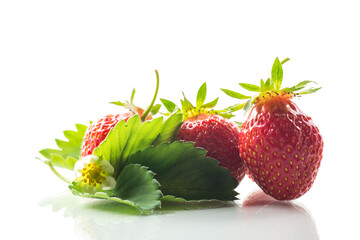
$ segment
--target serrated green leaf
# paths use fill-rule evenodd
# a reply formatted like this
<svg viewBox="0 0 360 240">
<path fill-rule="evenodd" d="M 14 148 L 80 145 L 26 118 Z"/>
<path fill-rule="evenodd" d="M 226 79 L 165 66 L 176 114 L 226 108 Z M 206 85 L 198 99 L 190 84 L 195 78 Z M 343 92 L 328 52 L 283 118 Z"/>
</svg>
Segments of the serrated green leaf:
<svg viewBox="0 0 360 240">
<path fill-rule="evenodd" d="M 69 140 L 67 141 L 56 139 L 57 146 L 61 149 L 44 149 L 38 152 L 46 158 L 49 159 L 52 165 L 59 167 L 66 168 L 72 170 L 76 161 L 80 158 L 81 148 L 82 143 L 87 127 L 86 125 L 76 124 L 77 131 L 68 130 L 64 131 L 64 136 Z"/>
<path fill-rule="evenodd" d="M 221 89 L 224 93 L 231 97 L 239 99 L 247 99 L 251 97 L 249 96 L 247 96 L 231 90 L 225 89 Z"/>
<path fill-rule="evenodd" d="M 258 92 L 262 91 L 261 90 L 259 86 L 251 84 L 245 83 L 239 83 L 240 86 L 249 91 Z"/>
<path fill-rule="evenodd" d="M 168 110 L 168 112 L 172 113 L 177 107 L 177 105 L 171 101 L 165 99 L 161 99 L 160 97 L 160 101 L 163 103 L 164 107 Z"/>
<path fill-rule="evenodd" d="M 275 89 L 278 90 L 280 89 L 282 82 L 283 76 L 283 72 L 282 65 L 279 60 L 280 59 L 276 58 L 272 67 L 271 76 L 271 80 L 274 85 Z"/>
<path fill-rule="evenodd" d="M 77 186 L 75 182 L 71 185 L 69 187 L 74 195 L 90 198 L 105 199 L 114 201 L 131 206 L 138 208 L 141 210 L 151 210 L 156 207 L 160 206 L 161 202 L 162 193 L 159 189 L 159 184 L 154 178 L 154 173 L 150 171 L 145 167 L 138 164 L 128 164 L 123 170 L 120 174 L 117 180 L 116 186 L 113 190 L 105 191 L 100 191 L 93 194 L 85 193 L 83 192 L 81 187 Z"/>
<path fill-rule="evenodd" d="M 162 193 L 159 189 L 159 183 L 154 178 L 154 173 L 150 171 L 145 167 L 138 164 L 127 164 L 118 177 L 116 186 L 113 191 L 117 197 L 130 201 L 134 203 L 142 209 L 147 210 L 155 208 L 161 204 L 160 199 L 162 197 Z"/>
<path fill-rule="evenodd" d="M 118 123 L 108 134 L 105 140 L 94 150 L 93 154 L 106 160 L 110 161 L 115 170 L 115 176 L 117 177 L 120 172 L 125 165 L 130 155 L 151 145 L 155 140 L 159 134 L 163 121 L 162 117 L 153 119 L 153 120 L 142 123 L 142 125 L 138 115 L 135 115 L 126 122 L 123 120 Z"/>
<path fill-rule="evenodd" d="M 208 103 L 202 105 L 201 107 L 204 108 L 208 109 L 209 108 L 214 108 L 216 106 L 219 99 L 219 97 L 214 100 Z"/>
<path fill-rule="evenodd" d="M 204 82 L 199 89 L 197 94 L 196 103 L 196 108 L 199 109 L 200 109 L 200 107 L 204 104 L 207 92 L 206 82 Z"/>
<path fill-rule="evenodd" d="M 205 157 L 206 153 L 204 149 L 194 147 L 194 143 L 189 142 L 176 141 L 170 144 L 166 143 L 149 147 L 132 155 L 129 160 L 129 163 L 140 164 L 147 167 L 152 171 L 156 173 L 155 178 L 160 184 L 160 189 L 164 195 L 171 195 L 189 200 L 210 199 L 227 200 L 234 200 L 237 194 L 234 190 L 238 184 L 237 180 L 230 176 L 230 170 L 218 166 L 219 162 L 211 158 Z"/>
<path fill-rule="evenodd" d="M 170 143 L 176 140 L 179 131 L 181 127 L 182 123 L 183 116 L 182 113 L 174 113 L 163 123 L 161 127 L 160 132 L 156 139 L 153 143 L 153 145 L 156 145 L 167 142 Z"/>
</svg>

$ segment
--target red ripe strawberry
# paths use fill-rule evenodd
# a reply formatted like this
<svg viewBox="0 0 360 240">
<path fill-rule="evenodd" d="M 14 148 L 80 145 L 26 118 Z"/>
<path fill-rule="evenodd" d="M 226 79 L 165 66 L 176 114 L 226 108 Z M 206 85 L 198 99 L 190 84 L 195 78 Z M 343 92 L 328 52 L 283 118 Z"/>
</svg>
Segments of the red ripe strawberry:
<svg viewBox="0 0 360 240">
<path fill-rule="evenodd" d="M 261 87 L 249 84 L 241 84 L 245 89 L 260 92 L 257 96 L 250 99 L 244 108 L 249 108 L 253 104 L 250 114 L 240 130 L 240 137 L 239 142 L 240 156 L 244 159 L 245 163 L 249 169 L 254 180 L 264 192 L 279 200 L 289 200 L 298 198 L 307 192 L 311 187 L 317 175 L 322 157 L 323 143 L 319 130 L 312 121 L 310 117 L 304 114 L 291 99 L 295 96 L 314 92 L 321 88 L 312 88 L 298 92 L 304 88 L 311 81 L 304 81 L 291 88 L 286 88 L 280 89 L 283 75 L 282 64 L 277 57 L 274 63 L 272 70 L 272 78 L 265 82 L 261 79 Z M 230 95 L 229 89 L 224 92 Z"/>
<path fill-rule="evenodd" d="M 126 101 L 125 103 L 119 102 L 110 102 L 113 104 L 123 106 L 130 110 L 122 114 L 110 114 L 106 116 L 91 124 L 88 128 L 86 132 L 83 140 L 81 152 L 81 156 L 84 157 L 93 153 L 94 149 L 98 147 L 102 141 L 104 141 L 109 132 L 119 121 L 124 120 L 125 122 L 131 117 L 136 114 L 140 116 L 142 121 L 152 120 L 152 116 L 149 112 L 151 111 L 152 114 L 156 114 L 160 107 L 160 104 L 153 106 L 158 92 L 159 82 L 159 76 L 157 71 L 155 69 L 157 80 L 157 84 L 155 93 L 152 102 L 146 111 L 143 109 L 134 105 L 133 100 L 135 92 L 135 88 L 133 91 L 131 97 L 130 102 Z"/>
<path fill-rule="evenodd" d="M 184 122 L 181 127 L 178 134 L 178 140 L 190 141 L 195 143 L 194 147 L 200 147 L 207 150 L 207 156 L 215 159 L 219 161 L 219 165 L 227 168 L 232 172 L 232 176 L 236 178 L 240 182 L 244 177 L 246 168 L 238 153 L 239 151 L 239 127 L 227 119 L 233 116 L 230 112 L 238 110 L 239 106 L 237 105 L 224 110 L 217 111 L 215 110 L 208 110 L 216 105 L 218 98 L 211 102 L 204 105 L 206 94 L 206 82 L 199 89 L 197 97 L 197 103 L 195 108 L 185 97 L 182 101 L 182 110 L 184 117 Z M 171 112 L 176 108 L 175 104 L 167 100 L 161 99 L 165 107 Z"/>
<path fill-rule="evenodd" d="M 86 132 L 83 140 L 81 152 L 81 156 L 84 157 L 93 153 L 94 149 L 98 147 L 100 144 L 106 137 L 111 129 L 114 128 L 117 123 L 122 120 L 125 120 L 125 123 L 131 116 L 135 115 L 131 112 L 127 112 L 123 114 L 116 114 L 114 115 L 110 114 L 106 116 L 91 124 L 88 128 Z"/>
</svg>

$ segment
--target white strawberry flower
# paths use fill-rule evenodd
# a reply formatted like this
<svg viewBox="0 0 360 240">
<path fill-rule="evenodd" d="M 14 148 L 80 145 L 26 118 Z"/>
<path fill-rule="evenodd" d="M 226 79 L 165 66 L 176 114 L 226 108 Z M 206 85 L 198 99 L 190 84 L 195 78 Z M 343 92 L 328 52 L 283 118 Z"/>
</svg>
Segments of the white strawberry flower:
<svg viewBox="0 0 360 240">
<path fill-rule="evenodd" d="M 112 176 L 114 172 L 114 169 L 108 160 L 99 159 L 97 156 L 91 155 L 87 155 L 89 156 L 84 157 L 77 161 L 74 167 L 75 174 L 76 178 L 74 181 L 78 183 L 78 186 L 82 187 L 83 191 L 87 193 L 91 193 L 92 194 L 100 190 L 109 190 L 115 188 L 116 182 Z"/>
</svg>

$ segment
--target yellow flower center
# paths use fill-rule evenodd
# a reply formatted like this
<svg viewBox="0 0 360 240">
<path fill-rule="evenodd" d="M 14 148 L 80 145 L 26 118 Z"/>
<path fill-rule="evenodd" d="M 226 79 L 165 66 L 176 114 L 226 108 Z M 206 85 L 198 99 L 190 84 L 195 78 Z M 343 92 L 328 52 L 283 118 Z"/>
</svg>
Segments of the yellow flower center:
<svg viewBox="0 0 360 240">
<path fill-rule="evenodd" d="M 89 163 L 83 168 L 82 175 L 84 183 L 88 183 L 90 185 L 97 186 L 97 184 L 102 184 L 106 179 L 105 174 L 106 172 L 101 168 L 103 167 L 98 165 L 95 163 Z"/>
</svg>

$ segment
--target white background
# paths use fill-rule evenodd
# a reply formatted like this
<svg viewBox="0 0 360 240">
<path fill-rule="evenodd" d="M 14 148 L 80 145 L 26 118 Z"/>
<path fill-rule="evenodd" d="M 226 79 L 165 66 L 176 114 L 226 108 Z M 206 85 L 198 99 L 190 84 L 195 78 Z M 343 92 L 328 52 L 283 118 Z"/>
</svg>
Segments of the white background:
<svg viewBox="0 0 360 240">
<path fill-rule="evenodd" d="M 360 239 L 358 218 L 360 213 L 358 201 L 359 177 L 359 93 L 360 41 L 359 28 L 360 16 L 357 1 L 255 1 L 80 1 L 76 0 L 48 1 L 9 1 L 0 1 L 0 55 L 1 197 L 1 217 L 3 221 L 0 234 L 8 239 L 30 238 L 43 239 L 178 239 Z M 304 196 L 290 203 L 270 203 L 248 208 L 244 203 L 250 194 L 256 193 L 257 186 L 248 179 L 243 181 L 238 189 L 240 200 L 230 207 L 204 210 L 179 211 L 148 216 L 130 216 L 117 206 L 101 208 L 91 202 L 73 197 L 68 193 L 67 186 L 53 175 L 44 164 L 35 159 L 42 148 L 55 147 L 54 138 L 62 138 L 62 130 L 73 129 L 75 123 L 87 123 L 109 113 L 123 111 L 107 102 L 128 99 L 133 86 L 138 90 L 134 102 L 143 107 L 150 102 L 155 86 L 155 68 L 160 72 L 160 97 L 179 102 L 183 90 L 194 102 L 197 89 L 205 80 L 208 85 L 208 101 L 220 96 L 219 107 L 228 106 L 237 102 L 221 92 L 218 88 L 228 88 L 240 92 L 239 82 L 258 83 L 260 78 L 268 78 L 274 58 L 290 57 L 291 61 L 284 65 L 284 86 L 290 86 L 302 80 L 313 80 L 323 87 L 318 93 L 296 100 L 299 107 L 312 118 L 322 133 L 325 144 L 323 161 L 313 188 Z M 235 120 L 245 120 L 241 113 Z"/>
</svg>

